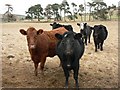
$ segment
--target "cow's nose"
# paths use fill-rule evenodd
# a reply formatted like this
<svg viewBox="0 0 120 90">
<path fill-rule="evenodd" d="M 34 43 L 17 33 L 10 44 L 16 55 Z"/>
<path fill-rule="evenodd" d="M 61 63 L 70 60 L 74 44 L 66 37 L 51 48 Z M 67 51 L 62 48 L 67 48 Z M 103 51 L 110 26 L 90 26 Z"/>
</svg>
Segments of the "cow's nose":
<svg viewBox="0 0 120 90">
<path fill-rule="evenodd" d="M 35 47 L 35 45 L 30 45 L 30 49 L 34 49 Z"/>
<path fill-rule="evenodd" d="M 67 67 L 70 68 L 72 66 L 69 64 L 67 64 Z"/>
<path fill-rule="evenodd" d="M 66 53 L 67 55 L 71 55 L 71 51 L 67 51 Z"/>
</svg>

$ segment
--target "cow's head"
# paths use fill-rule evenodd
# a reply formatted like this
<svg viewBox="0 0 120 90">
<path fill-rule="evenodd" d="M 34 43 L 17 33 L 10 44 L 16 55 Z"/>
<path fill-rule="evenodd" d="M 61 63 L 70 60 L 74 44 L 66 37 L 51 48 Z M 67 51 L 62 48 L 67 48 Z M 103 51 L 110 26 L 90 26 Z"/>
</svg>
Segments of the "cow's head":
<svg viewBox="0 0 120 90">
<path fill-rule="evenodd" d="M 73 58 L 72 55 L 73 57 L 74 50 L 76 46 L 76 43 L 78 43 L 80 38 L 83 36 L 79 33 L 75 34 L 77 33 L 69 32 L 67 32 L 62 35 L 57 33 L 56 35 L 55 33 L 55 37 L 60 40 L 59 45 L 58 43 L 59 46 L 57 47 L 61 47 L 63 49 L 62 52 L 65 57 L 64 56 L 65 60 L 63 61 L 61 62 L 63 62 L 68 66 L 66 67 L 71 67 L 71 61 L 72 63 L 71 59 L 72 60 L 71 58 Z"/>
<path fill-rule="evenodd" d="M 93 35 L 94 39 L 98 39 L 99 35 L 101 32 L 102 27 L 99 25 L 95 25 L 93 29 L 94 31 L 93 30 Z"/>
<path fill-rule="evenodd" d="M 82 33 L 82 37 L 83 39 L 86 35 L 86 29 L 85 31 L 87 23 L 77 23 L 77 25 L 81 28 L 80 31 L 81 35 Z"/>
<path fill-rule="evenodd" d="M 56 25 L 58 23 L 54 22 L 52 22 L 54 23 L 49 25 L 51 26 Z"/>
<path fill-rule="evenodd" d="M 26 35 L 28 44 L 28 46 L 30 49 L 34 49 L 36 46 L 37 40 L 37 36 L 43 33 L 43 30 L 41 29 L 37 31 L 35 28 L 31 27 L 26 30 L 28 31 L 23 30 L 25 29 L 20 29 L 20 33 L 23 35 Z"/>
<path fill-rule="evenodd" d="M 87 25 L 87 23 L 77 23 L 77 24 L 81 29 L 85 29 Z"/>
<path fill-rule="evenodd" d="M 87 28 L 87 23 L 77 23 L 77 25 L 81 28 L 80 31 L 80 32 L 83 36 L 83 38 L 86 33 L 86 28 L 87 30 L 86 26 Z"/>
<path fill-rule="evenodd" d="M 52 26 L 52 29 L 57 29 L 55 28 L 63 27 L 63 25 L 58 24 L 60 23 L 55 22 L 52 24 L 49 25 Z"/>
</svg>

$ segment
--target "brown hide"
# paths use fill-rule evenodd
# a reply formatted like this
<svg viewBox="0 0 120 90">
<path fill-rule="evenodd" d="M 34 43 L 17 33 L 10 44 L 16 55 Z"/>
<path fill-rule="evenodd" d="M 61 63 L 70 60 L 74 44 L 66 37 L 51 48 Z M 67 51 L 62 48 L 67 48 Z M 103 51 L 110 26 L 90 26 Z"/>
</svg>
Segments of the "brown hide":
<svg viewBox="0 0 120 90">
<path fill-rule="evenodd" d="M 28 47 L 29 51 L 31 55 L 31 59 L 33 60 L 35 67 L 35 75 L 37 75 L 37 69 L 39 62 L 40 64 L 40 68 L 43 72 L 44 65 L 46 60 L 46 57 L 52 57 L 56 55 L 55 48 L 58 41 L 58 40 L 55 36 L 56 33 L 62 34 L 68 31 L 63 27 L 58 28 L 50 31 L 44 31 L 41 29 L 37 31 L 38 30 L 35 30 L 36 29 L 32 27 L 30 28 L 29 27 L 27 31 L 24 31 L 24 34 L 20 31 L 22 30 L 19 31 L 24 35 L 27 35 Z M 35 48 L 32 48 L 31 50 L 30 45 L 30 41 L 32 41 L 32 45 L 34 41 L 35 42 L 34 45 L 35 43 Z M 33 39 L 37 39 L 35 40 L 29 40 L 30 37 L 31 39 L 31 36 L 34 37 L 35 34 L 36 38 L 32 38 Z M 29 38 L 28 37 L 27 33 L 29 32 L 30 33 Z M 34 31 L 33 35 L 32 33 Z M 30 29 L 32 29 L 34 30 L 32 30 Z M 36 31 L 36 34 L 35 32 Z M 40 32 L 42 33 L 39 33 Z"/>
</svg>

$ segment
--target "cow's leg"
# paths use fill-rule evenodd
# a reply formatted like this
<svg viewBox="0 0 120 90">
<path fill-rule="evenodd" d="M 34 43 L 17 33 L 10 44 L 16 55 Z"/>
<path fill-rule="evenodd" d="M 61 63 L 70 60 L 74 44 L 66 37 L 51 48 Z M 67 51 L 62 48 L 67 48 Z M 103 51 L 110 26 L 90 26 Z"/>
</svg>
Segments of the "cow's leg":
<svg viewBox="0 0 120 90">
<path fill-rule="evenodd" d="M 94 41 L 95 45 L 95 52 L 97 52 L 97 45 L 99 45 L 95 42 Z"/>
<path fill-rule="evenodd" d="M 78 74 L 79 68 L 75 68 L 74 71 L 74 76 L 76 87 L 77 88 L 79 88 L 78 78 Z"/>
<path fill-rule="evenodd" d="M 98 43 L 98 50 L 100 47 L 100 43 Z"/>
<path fill-rule="evenodd" d="M 91 35 L 89 35 L 88 39 L 89 38 L 88 44 L 89 42 L 90 44 L 90 39 Z"/>
<path fill-rule="evenodd" d="M 46 61 L 46 56 L 45 56 L 41 58 L 40 69 L 41 73 L 43 73 L 44 65 Z"/>
<path fill-rule="evenodd" d="M 85 43 L 87 46 L 87 37 L 85 37 Z"/>
<path fill-rule="evenodd" d="M 100 50 L 103 51 L 103 45 L 104 41 L 102 41 L 100 45 Z"/>
<path fill-rule="evenodd" d="M 63 70 L 64 70 L 65 77 L 66 79 L 65 84 L 65 88 L 68 88 L 68 84 L 69 74 L 69 70 L 68 70 L 64 68 Z"/>
<path fill-rule="evenodd" d="M 38 74 L 38 65 L 39 63 L 38 62 L 34 62 L 35 71 L 34 72 L 36 77 Z"/>
</svg>

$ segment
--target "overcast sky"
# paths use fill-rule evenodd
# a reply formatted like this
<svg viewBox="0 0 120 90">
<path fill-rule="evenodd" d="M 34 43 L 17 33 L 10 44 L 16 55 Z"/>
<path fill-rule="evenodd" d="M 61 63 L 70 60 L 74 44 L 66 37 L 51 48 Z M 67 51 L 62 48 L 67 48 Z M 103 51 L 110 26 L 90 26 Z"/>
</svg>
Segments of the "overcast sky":
<svg viewBox="0 0 120 90">
<path fill-rule="evenodd" d="M 6 8 L 5 4 L 11 4 L 14 9 L 13 12 L 14 14 L 18 14 L 25 15 L 25 11 L 27 11 L 29 7 L 37 4 L 41 4 L 41 5 L 44 9 L 46 5 L 49 4 L 59 3 L 59 4 L 63 1 L 61 0 L 1 0 L 0 3 L 0 14 L 6 13 L 4 12 L 7 11 L 7 6 Z M 108 5 L 112 5 L 113 4 L 117 6 L 118 6 L 118 3 L 120 0 L 102 0 Z M 67 0 L 70 5 L 71 5 L 72 2 L 77 3 L 75 4 L 79 5 L 84 3 L 84 0 Z M 90 2 L 93 0 L 86 0 L 86 2 Z"/>
</svg>

